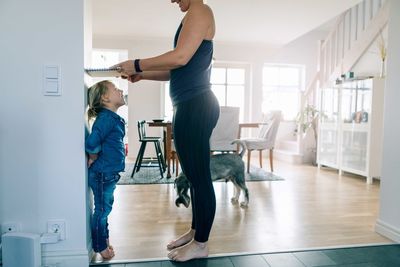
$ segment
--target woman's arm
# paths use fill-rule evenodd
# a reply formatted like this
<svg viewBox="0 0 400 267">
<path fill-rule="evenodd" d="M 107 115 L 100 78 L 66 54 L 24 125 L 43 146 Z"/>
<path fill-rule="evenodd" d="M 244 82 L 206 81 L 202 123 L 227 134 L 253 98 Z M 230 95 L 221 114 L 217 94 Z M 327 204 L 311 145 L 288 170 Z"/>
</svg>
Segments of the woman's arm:
<svg viewBox="0 0 400 267">
<path fill-rule="evenodd" d="M 176 47 L 172 50 L 158 56 L 150 58 L 141 59 L 139 63 L 140 68 L 144 73 L 148 71 L 169 71 L 173 69 L 178 68 L 187 64 L 202 42 L 203 40 L 207 38 L 211 27 L 214 27 L 213 15 L 210 9 L 205 5 L 193 5 L 185 16 L 182 27 Z M 129 60 L 113 66 L 114 67 L 121 67 L 122 73 L 126 76 L 131 76 L 136 73 L 133 61 Z M 165 76 L 158 76 L 153 73 L 148 76 L 150 78 L 165 78 Z M 143 80 L 146 76 L 145 73 Z"/>
<path fill-rule="evenodd" d="M 134 74 L 129 77 L 122 77 L 128 79 L 131 83 L 137 82 L 141 80 L 145 80 L 162 81 L 168 81 L 170 78 L 170 72 L 168 71 L 147 71 L 143 72 Z"/>
</svg>

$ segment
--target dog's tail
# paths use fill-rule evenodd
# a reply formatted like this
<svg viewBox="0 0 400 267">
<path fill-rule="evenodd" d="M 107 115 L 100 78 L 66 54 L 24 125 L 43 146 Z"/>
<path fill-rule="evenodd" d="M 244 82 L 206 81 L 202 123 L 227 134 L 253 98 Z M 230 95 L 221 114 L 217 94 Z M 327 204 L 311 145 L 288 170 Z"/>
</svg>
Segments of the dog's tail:
<svg viewBox="0 0 400 267">
<path fill-rule="evenodd" d="M 244 154 L 245 154 L 247 149 L 246 146 L 245 142 L 239 139 L 235 139 L 231 144 L 236 144 L 240 146 L 240 149 L 239 156 L 242 158 Z"/>
</svg>

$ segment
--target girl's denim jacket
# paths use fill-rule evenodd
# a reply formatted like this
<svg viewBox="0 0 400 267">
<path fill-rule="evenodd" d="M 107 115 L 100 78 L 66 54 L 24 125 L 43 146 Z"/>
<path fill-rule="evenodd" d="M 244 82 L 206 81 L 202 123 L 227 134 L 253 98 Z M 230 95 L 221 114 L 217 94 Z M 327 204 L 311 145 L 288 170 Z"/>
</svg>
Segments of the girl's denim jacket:
<svg viewBox="0 0 400 267">
<path fill-rule="evenodd" d="M 125 148 L 123 140 L 125 135 L 125 123 L 124 119 L 114 112 L 110 110 L 103 108 L 99 113 L 93 125 L 91 133 L 86 137 L 85 148 L 86 152 L 90 154 L 98 154 L 98 158 L 90 167 L 90 171 L 98 172 L 108 174 L 114 174 L 123 171 L 125 167 Z"/>
</svg>

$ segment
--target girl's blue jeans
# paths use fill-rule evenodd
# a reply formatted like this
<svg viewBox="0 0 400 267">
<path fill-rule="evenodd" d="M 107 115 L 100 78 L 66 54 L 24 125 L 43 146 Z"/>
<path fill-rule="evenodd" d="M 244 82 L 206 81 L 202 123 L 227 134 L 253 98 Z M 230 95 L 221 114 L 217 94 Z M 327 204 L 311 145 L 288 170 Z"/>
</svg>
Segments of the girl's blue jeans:
<svg viewBox="0 0 400 267">
<path fill-rule="evenodd" d="M 116 185 L 120 178 L 120 176 L 118 173 L 114 173 L 108 174 L 90 171 L 89 169 L 88 177 L 88 181 L 89 185 L 93 192 L 94 198 L 94 211 L 91 223 L 92 245 L 94 252 L 100 252 L 108 247 L 107 242 L 108 237 L 109 239 L 108 220 L 108 215 L 110 214 L 114 200 L 114 195 L 113 195 Z"/>
</svg>

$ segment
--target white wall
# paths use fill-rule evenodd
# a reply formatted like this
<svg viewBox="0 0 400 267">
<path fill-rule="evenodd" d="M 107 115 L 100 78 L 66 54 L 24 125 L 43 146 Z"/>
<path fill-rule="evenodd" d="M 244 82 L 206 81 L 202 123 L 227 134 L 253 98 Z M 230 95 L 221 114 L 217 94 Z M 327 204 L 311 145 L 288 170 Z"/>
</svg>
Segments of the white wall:
<svg viewBox="0 0 400 267">
<path fill-rule="evenodd" d="M 374 42 L 370 46 L 363 55 L 354 66 L 351 71 L 353 71 L 355 76 L 373 76 L 377 77 L 380 75 L 381 65 L 381 59 L 379 53 L 379 43 L 381 38 L 379 35 Z M 387 26 L 382 32 L 382 38 L 387 45 Z"/>
<path fill-rule="evenodd" d="M 84 33 L 83 38 L 84 36 L 84 68 L 89 67 L 92 60 L 92 16 L 92 0 L 84 0 L 84 9 L 83 13 L 84 19 Z M 87 247 L 90 252 L 93 253 L 91 246 L 91 228 L 90 223 L 93 206 L 93 197 L 91 193 L 89 193 L 88 186 L 85 182 L 85 187 L 87 192 L 86 197 L 86 203 L 90 203 L 86 207 L 86 233 Z M 87 100 L 87 91 L 88 87 L 91 83 L 91 79 L 88 75 L 84 75 L 84 85 L 85 89 L 84 94 L 84 103 L 86 106 Z M 85 172 L 85 177 L 87 177 L 87 172 Z"/>
<path fill-rule="evenodd" d="M 254 121 L 261 120 L 262 87 L 262 69 L 265 63 L 273 63 L 294 64 L 305 65 L 306 69 L 306 84 L 313 78 L 316 72 L 317 56 L 318 41 L 324 38 L 327 34 L 327 32 L 314 31 L 307 34 L 282 47 L 268 47 L 260 45 L 255 46 L 239 44 L 221 44 L 217 43 L 215 49 L 215 57 L 217 60 L 247 62 L 251 64 L 252 76 L 251 85 L 252 83 L 251 94 L 251 107 L 252 107 L 250 119 Z"/>
<path fill-rule="evenodd" d="M 272 62 L 277 63 L 298 64 L 302 64 L 306 65 L 306 84 L 315 74 L 316 70 L 318 41 L 326 36 L 327 32 L 312 32 L 294 41 L 282 48 L 268 47 L 261 45 L 235 44 L 215 43 L 215 49 L 214 56 L 217 62 L 222 61 L 243 63 L 247 63 L 251 65 L 250 100 L 250 121 L 261 121 L 262 85 L 262 72 L 263 64 Z M 143 81 L 129 86 L 129 157 L 135 157 L 139 147 L 137 132 L 136 127 L 136 121 L 142 119 L 149 119 L 158 118 L 163 115 L 162 105 L 163 95 L 160 82 Z M 95 36 L 93 42 L 93 47 L 99 49 L 124 49 L 128 50 L 128 56 L 130 59 L 154 56 L 172 49 L 172 38 L 167 40 L 140 40 L 127 38 L 123 39 L 104 36 Z M 295 128 L 292 121 L 287 127 L 281 127 L 282 130 L 278 133 L 278 138 L 285 138 L 291 135 L 291 131 Z"/>
<path fill-rule="evenodd" d="M 66 221 L 67 231 L 67 239 L 57 244 L 42 246 L 45 262 L 64 262 L 60 266 L 85 266 L 88 262 L 88 246 L 86 218 L 86 191 L 84 144 L 84 94 L 83 89 L 84 37 L 84 0 L 57 1 L 47 0 L 28 1 L 16 0 L 0 0 L 0 57 L 1 93 L 2 101 L 0 111 L 0 223 L 13 221 L 21 223 L 21 230 L 25 232 L 40 233 L 45 232 L 47 220 L 62 219 Z M 55 64 L 61 66 L 61 78 L 62 96 L 43 96 L 42 91 L 43 64 Z"/>
<path fill-rule="evenodd" d="M 397 207 L 400 202 L 400 177 L 399 170 L 400 162 L 399 158 L 400 144 L 399 135 L 400 137 L 400 125 L 398 116 L 400 93 L 399 87 L 400 81 L 399 73 L 400 65 L 400 32 L 398 28 L 400 24 L 400 1 L 396 0 L 391 0 L 389 27 L 387 73 L 385 93 L 384 126 L 383 159 L 382 170 L 382 175 L 380 193 L 380 212 L 376 227 L 377 232 L 400 243 L 400 209 Z"/>
</svg>

